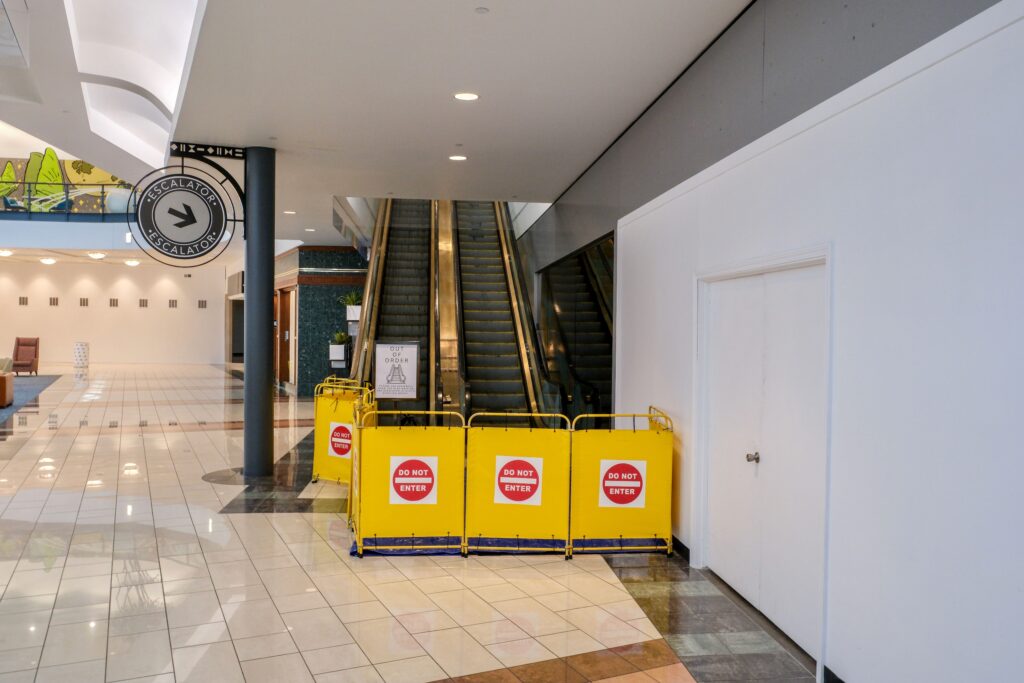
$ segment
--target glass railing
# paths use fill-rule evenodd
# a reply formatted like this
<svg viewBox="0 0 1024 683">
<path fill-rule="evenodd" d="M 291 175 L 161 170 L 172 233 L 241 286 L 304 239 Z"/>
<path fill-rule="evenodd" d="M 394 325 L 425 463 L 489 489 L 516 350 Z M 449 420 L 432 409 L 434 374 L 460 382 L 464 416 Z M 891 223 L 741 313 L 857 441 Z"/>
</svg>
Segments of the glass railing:
<svg viewBox="0 0 1024 683">
<path fill-rule="evenodd" d="M 131 185 L 127 183 L 104 184 L 24 182 L 0 180 L 0 218 L 26 220 L 38 219 L 45 220 L 103 220 L 124 219 L 125 215 L 134 210 Z"/>
</svg>

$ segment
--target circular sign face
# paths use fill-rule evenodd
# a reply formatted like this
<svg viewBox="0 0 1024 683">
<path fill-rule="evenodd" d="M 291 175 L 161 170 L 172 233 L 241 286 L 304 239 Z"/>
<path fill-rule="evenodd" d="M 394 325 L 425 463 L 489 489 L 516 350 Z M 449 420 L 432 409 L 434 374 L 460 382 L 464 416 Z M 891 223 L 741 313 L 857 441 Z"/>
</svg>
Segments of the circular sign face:
<svg viewBox="0 0 1024 683">
<path fill-rule="evenodd" d="M 605 496 L 613 503 L 619 505 L 626 505 L 632 503 L 640 496 L 644 484 L 642 475 L 636 467 L 627 463 L 618 463 L 609 468 L 605 474 L 602 484 Z"/>
<path fill-rule="evenodd" d="M 218 192 L 213 185 L 198 177 L 179 173 L 165 176 L 152 182 L 141 191 L 137 200 L 136 216 L 141 233 L 150 247 L 171 258 L 189 260 L 203 257 L 218 247 L 225 234 L 227 226 L 224 204 Z"/>
<path fill-rule="evenodd" d="M 422 460 L 416 459 L 409 459 L 399 464 L 395 469 L 393 477 L 393 488 L 399 497 L 407 501 L 415 502 L 422 500 L 428 496 L 434 488 L 435 476 L 432 468 Z"/>
<path fill-rule="evenodd" d="M 210 161 L 193 160 L 194 166 L 185 162 L 153 171 L 142 178 L 131 192 L 128 202 L 127 220 L 136 243 L 150 256 L 164 264 L 179 267 L 196 267 L 210 262 L 225 250 L 242 221 L 236 217 L 236 206 L 241 206 L 241 189 L 225 170 Z"/>
<path fill-rule="evenodd" d="M 346 457 L 350 454 L 352 438 L 351 431 L 347 425 L 337 425 L 333 430 L 330 436 L 330 442 L 333 453 L 340 457 Z"/>
<path fill-rule="evenodd" d="M 509 461 L 500 467 L 497 474 L 498 480 L 498 489 L 501 494 L 510 500 L 516 502 L 523 502 L 535 495 L 538 490 L 540 481 L 539 475 L 535 467 L 529 462 L 520 459 Z"/>
</svg>

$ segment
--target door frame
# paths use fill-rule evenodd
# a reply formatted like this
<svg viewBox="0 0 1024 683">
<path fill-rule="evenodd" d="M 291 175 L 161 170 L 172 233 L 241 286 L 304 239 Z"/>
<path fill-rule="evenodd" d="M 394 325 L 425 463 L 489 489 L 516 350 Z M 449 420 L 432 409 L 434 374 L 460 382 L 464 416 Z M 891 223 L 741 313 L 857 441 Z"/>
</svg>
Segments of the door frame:
<svg viewBox="0 0 1024 683">
<path fill-rule="evenodd" d="M 783 252 L 698 273 L 695 277 L 695 315 L 693 413 L 691 429 L 694 439 L 694 475 L 693 500 L 690 507 L 694 518 L 693 526 L 694 536 L 690 549 L 692 566 L 706 567 L 708 562 L 710 461 L 707 430 L 709 413 L 708 397 L 709 359 L 707 352 L 710 342 L 709 318 L 711 285 L 717 282 L 821 265 L 825 267 L 826 291 L 826 348 L 825 465 L 824 530 L 822 566 L 823 573 L 822 628 L 817 665 L 817 680 L 822 682 L 827 654 L 827 634 L 831 492 L 834 331 L 834 261 L 832 244 L 825 243 L 798 250 Z"/>
</svg>

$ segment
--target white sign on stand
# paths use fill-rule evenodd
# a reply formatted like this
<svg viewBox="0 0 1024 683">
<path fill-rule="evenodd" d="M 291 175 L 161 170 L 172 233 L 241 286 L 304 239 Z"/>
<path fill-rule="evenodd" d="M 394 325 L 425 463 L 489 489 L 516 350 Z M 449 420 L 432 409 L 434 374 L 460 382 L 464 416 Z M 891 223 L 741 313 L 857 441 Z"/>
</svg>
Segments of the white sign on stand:
<svg viewBox="0 0 1024 683">
<path fill-rule="evenodd" d="M 375 391 L 377 399 L 417 399 L 418 383 L 419 342 L 404 342 L 402 343 L 377 343 L 375 347 Z"/>
</svg>

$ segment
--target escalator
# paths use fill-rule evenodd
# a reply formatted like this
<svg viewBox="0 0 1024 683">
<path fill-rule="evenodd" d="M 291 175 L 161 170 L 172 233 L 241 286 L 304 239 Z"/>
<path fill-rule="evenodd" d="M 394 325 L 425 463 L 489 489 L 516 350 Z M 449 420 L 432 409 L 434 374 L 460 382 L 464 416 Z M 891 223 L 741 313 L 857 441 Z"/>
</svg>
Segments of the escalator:
<svg viewBox="0 0 1024 683">
<path fill-rule="evenodd" d="M 523 370 L 523 361 L 504 256 L 504 247 L 494 202 L 455 201 L 457 256 L 461 289 L 464 365 L 470 392 L 467 414 L 479 412 L 530 412 L 532 408 L 526 385 L 529 380 Z"/>
<path fill-rule="evenodd" d="M 380 401 L 380 410 L 429 410 L 432 390 L 430 386 L 430 318 L 432 303 L 430 280 L 431 236 L 431 201 L 397 199 L 391 201 L 382 256 L 383 272 L 381 277 L 375 329 L 373 335 L 376 344 L 419 341 L 419 373 L 416 400 Z M 365 379 L 369 380 L 369 371 L 365 371 Z"/>
<path fill-rule="evenodd" d="M 374 348 L 382 344 L 415 341 L 419 343 L 418 394 L 416 400 L 378 400 L 380 410 L 444 410 L 469 415 L 482 412 L 502 413 L 502 417 L 492 419 L 515 426 L 546 425 L 550 418 L 507 418 L 512 413 L 562 413 L 565 391 L 551 376 L 543 360 L 505 204 L 490 202 L 403 200 L 384 200 L 374 233 L 358 341 L 355 347 L 351 377 L 365 384 L 375 384 Z M 400 424 L 424 424 L 441 419 L 404 415 Z M 392 417 L 381 419 L 381 424 L 400 423 Z"/>
<path fill-rule="evenodd" d="M 584 253 L 566 259 L 545 271 L 562 342 L 571 372 L 576 381 L 576 401 L 578 408 L 574 413 L 585 412 L 606 413 L 612 411 L 612 334 L 609 285 L 605 284 L 606 278 L 608 251 L 603 245 L 596 245 Z"/>
</svg>

